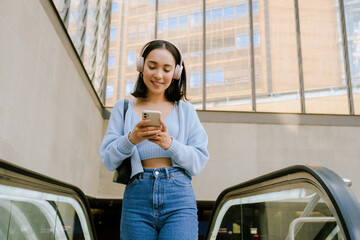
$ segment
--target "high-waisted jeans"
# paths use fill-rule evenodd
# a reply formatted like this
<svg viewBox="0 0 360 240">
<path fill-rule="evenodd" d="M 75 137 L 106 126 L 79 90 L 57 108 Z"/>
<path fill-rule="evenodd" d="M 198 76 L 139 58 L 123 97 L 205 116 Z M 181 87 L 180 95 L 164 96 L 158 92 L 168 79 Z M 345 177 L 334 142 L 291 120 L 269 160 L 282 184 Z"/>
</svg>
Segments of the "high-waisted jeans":
<svg viewBox="0 0 360 240">
<path fill-rule="evenodd" d="M 198 240 L 198 229 L 197 210 L 194 192 L 191 185 L 191 179 L 182 168 L 166 167 L 166 168 L 150 169 L 144 169 L 144 172 L 131 179 L 125 190 L 123 201 L 120 234 L 122 240 L 155 240 L 159 239 L 174 240 Z"/>
</svg>

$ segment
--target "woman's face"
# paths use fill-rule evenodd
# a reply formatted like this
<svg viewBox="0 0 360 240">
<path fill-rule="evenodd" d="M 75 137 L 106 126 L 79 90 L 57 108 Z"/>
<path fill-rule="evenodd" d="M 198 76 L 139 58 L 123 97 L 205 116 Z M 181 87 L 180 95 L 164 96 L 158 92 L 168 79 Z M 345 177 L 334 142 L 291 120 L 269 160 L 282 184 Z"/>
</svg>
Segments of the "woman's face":
<svg viewBox="0 0 360 240">
<path fill-rule="evenodd" d="M 176 63 L 174 56 L 166 49 L 160 48 L 151 51 L 147 56 L 145 60 L 143 75 L 144 82 L 147 87 L 147 93 L 149 97 L 152 94 L 160 94 L 164 95 L 166 90 L 170 85 L 172 81 L 173 76 Z"/>
</svg>

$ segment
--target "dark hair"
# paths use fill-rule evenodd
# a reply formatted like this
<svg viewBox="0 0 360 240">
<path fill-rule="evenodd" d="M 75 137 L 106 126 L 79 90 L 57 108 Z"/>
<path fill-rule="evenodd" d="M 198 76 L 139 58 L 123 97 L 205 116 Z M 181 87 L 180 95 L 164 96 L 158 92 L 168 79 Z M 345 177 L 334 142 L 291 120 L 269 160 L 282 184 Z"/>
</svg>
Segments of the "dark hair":
<svg viewBox="0 0 360 240">
<path fill-rule="evenodd" d="M 175 80 L 173 79 L 169 87 L 165 91 L 165 98 L 171 102 L 175 102 L 182 99 L 187 101 L 186 92 L 186 72 L 185 68 L 184 63 L 182 63 L 183 69 L 179 80 Z M 172 54 L 175 59 L 176 63 L 180 65 L 181 57 L 180 53 L 174 45 L 166 41 L 161 40 L 157 40 L 152 42 L 147 46 L 143 52 L 142 56 L 144 59 L 144 63 L 147 56 L 152 50 L 161 48 L 166 49 Z M 137 80 L 134 91 L 131 95 L 137 98 L 147 98 L 147 88 L 144 82 L 143 78 L 143 74 L 140 73 Z"/>
</svg>

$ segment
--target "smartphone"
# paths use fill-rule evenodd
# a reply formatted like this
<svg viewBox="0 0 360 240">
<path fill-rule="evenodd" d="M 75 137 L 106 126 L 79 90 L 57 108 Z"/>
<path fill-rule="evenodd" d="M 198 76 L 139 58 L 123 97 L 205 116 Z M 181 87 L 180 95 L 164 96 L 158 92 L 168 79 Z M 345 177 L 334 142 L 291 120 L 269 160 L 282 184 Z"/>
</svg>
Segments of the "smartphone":
<svg viewBox="0 0 360 240">
<path fill-rule="evenodd" d="M 159 111 L 144 110 L 142 113 L 142 118 L 143 120 L 150 119 L 152 120 L 150 122 L 143 125 L 144 126 L 151 126 L 160 127 L 161 125 L 160 120 L 161 116 L 161 112 Z"/>
</svg>

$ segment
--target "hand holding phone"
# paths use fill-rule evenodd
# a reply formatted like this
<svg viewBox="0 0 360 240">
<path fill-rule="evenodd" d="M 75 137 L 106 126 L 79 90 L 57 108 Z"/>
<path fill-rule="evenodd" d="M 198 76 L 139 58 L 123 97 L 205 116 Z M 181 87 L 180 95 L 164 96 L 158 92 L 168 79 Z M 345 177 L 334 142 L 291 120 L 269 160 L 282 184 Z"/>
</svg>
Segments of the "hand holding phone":
<svg viewBox="0 0 360 240">
<path fill-rule="evenodd" d="M 160 127 L 161 125 L 160 121 L 161 117 L 161 112 L 159 111 L 144 110 L 142 113 L 142 120 L 151 119 L 151 121 L 142 125 L 145 127 L 151 126 L 156 127 Z"/>
</svg>

